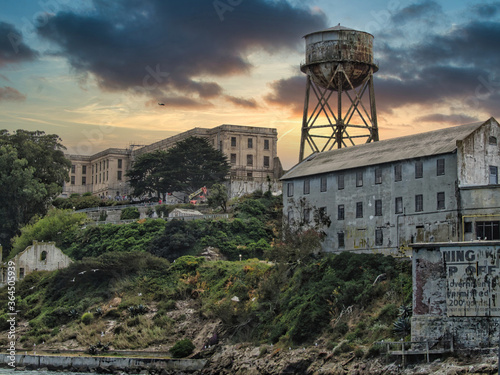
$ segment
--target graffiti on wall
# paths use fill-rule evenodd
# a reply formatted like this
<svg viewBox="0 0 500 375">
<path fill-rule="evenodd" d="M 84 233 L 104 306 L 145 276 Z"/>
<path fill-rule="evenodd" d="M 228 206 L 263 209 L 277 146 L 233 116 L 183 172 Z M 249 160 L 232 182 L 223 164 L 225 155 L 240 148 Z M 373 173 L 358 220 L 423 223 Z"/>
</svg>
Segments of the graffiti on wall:
<svg viewBox="0 0 500 375">
<path fill-rule="evenodd" d="M 499 284 L 500 268 L 500 249 L 494 248 L 483 248 L 481 249 L 460 247 L 462 248 L 441 248 L 442 255 L 446 271 L 447 292 L 446 293 L 447 316 L 500 316 L 500 288 Z"/>
</svg>

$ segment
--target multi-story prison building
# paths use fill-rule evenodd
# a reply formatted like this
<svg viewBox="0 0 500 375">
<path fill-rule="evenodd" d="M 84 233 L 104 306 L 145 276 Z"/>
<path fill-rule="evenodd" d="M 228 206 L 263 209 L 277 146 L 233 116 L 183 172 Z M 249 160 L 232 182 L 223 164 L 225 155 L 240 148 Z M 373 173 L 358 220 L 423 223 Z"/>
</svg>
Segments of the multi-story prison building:
<svg viewBox="0 0 500 375">
<path fill-rule="evenodd" d="M 222 125 L 211 129 L 203 128 L 196 128 L 148 145 L 133 149 L 132 147 L 127 149 L 111 148 L 90 156 L 76 155 L 66 155 L 72 162 L 70 173 L 70 181 L 65 184 L 62 196 L 68 196 L 73 193 L 83 194 L 87 192 L 103 197 L 111 197 L 127 195 L 131 193 L 126 177 L 126 173 L 137 156 L 158 150 L 165 150 L 173 146 L 178 142 L 192 136 L 207 138 L 213 147 L 221 151 L 226 155 L 231 168 L 228 180 L 230 184 L 232 195 L 249 192 L 259 189 L 265 190 L 270 182 L 275 191 L 281 189 L 278 180 L 282 173 L 281 163 L 277 155 L 277 130 L 273 128 L 252 127 L 235 125 Z"/>
</svg>

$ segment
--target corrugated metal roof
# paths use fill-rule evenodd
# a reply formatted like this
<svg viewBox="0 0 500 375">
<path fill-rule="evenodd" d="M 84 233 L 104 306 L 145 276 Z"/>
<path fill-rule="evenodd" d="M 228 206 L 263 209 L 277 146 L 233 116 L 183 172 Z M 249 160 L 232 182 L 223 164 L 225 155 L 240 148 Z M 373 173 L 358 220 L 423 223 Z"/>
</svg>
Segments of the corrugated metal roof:
<svg viewBox="0 0 500 375">
<path fill-rule="evenodd" d="M 453 152 L 457 148 L 456 141 L 464 139 L 486 122 L 463 125 L 422 133 L 375 142 L 318 153 L 312 155 L 290 169 L 281 179 L 285 180 L 299 177 L 349 169 L 409 159 Z"/>
</svg>

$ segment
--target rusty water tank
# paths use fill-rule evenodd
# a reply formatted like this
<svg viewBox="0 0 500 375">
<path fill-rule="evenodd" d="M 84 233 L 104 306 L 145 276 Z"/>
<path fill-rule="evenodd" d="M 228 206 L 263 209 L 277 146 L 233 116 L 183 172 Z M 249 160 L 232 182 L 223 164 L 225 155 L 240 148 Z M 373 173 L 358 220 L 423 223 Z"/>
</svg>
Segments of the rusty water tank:
<svg viewBox="0 0 500 375">
<path fill-rule="evenodd" d="M 361 85 L 370 72 L 376 72 L 378 69 L 373 60 L 373 35 L 366 32 L 356 30 L 344 27 L 339 25 L 325 30 L 311 33 L 304 36 L 306 43 L 306 59 L 305 63 L 301 65 L 301 71 L 310 76 L 313 82 L 319 86 L 326 89 L 338 91 L 339 81 L 338 77 L 332 79 L 341 63 L 345 74 L 340 78 L 343 92 L 352 88 L 345 77 L 346 75 L 354 88 Z"/>
</svg>

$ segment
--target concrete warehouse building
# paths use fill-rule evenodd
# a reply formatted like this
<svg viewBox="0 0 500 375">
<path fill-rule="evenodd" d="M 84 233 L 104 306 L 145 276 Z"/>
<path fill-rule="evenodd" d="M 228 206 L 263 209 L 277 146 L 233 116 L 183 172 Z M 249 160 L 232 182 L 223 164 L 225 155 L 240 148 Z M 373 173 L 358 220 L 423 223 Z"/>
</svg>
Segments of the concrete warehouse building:
<svg viewBox="0 0 500 375">
<path fill-rule="evenodd" d="M 253 191 L 260 189 L 266 191 L 269 181 L 274 191 L 281 191 L 281 185 L 278 180 L 282 173 L 281 163 L 277 155 L 277 130 L 273 128 L 266 128 L 235 125 L 222 125 L 211 129 L 203 128 L 196 128 L 148 145 L 135 149 L 131 145 L 128 149 L 110 148 L 96 154 L 87 156 L 79 155 L 66 155 L 72 162 L 70 174 L 70 181 L 64 185 L 62 196 L 68 196 L 73 193 L 82 194 L 88 192 L 103 197 L 111 197 L 129 195 L 131 191 L 126 179 L 126 173 L 137 156 L 159 150 L 165 150 L 173 146 L 178 142 L 192 136 L 207 138 L 213 147 L 221 151 L 226 155 L 231 167 L 228 182 L 232 196 Z"/>
<path fill-rule="evenodd" d="M 500 240 L 500 187 L 498 183 L 498 167 L 500 163 L 499 143 L 500 131 L 499 124 L 493 117 L 484 122 L 459 126 L 319 153 L 314 153 L 295 166 L 282 177 L 283 189 L 284 216 L 289 224 L 320 227 L 327 234 L 323 245 L 325 251 L 336 252 L 344 251 L 373 252 L 397 255 L 411 255 L 409 244 L 417 242 L 432 242 L 469 241 L 478 238 L 492 240 Z"/>
</svg>

